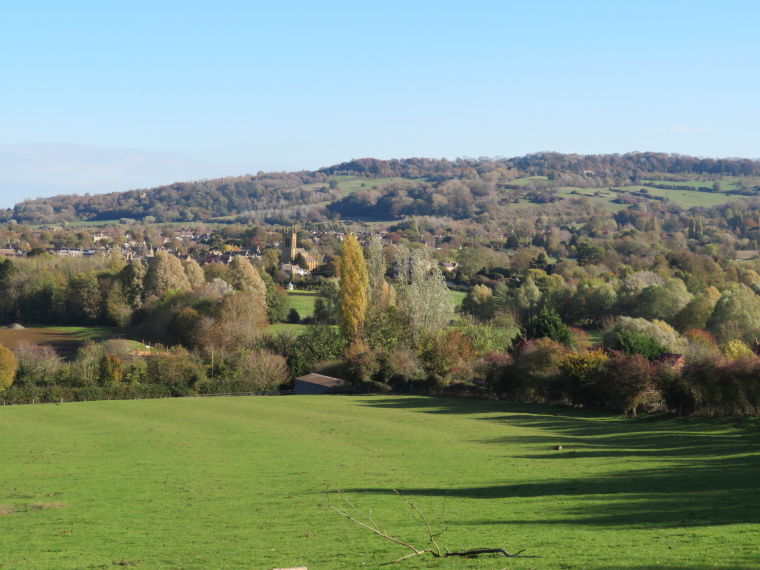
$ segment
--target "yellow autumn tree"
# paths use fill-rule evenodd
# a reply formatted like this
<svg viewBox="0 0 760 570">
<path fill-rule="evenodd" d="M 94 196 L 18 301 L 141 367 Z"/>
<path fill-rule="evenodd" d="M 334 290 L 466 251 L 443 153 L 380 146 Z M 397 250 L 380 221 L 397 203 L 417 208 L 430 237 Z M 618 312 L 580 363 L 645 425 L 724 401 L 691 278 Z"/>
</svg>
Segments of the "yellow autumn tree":
<svg viewBox="0 0 760 570">
<path fill-rule="evenodd" d="M 601 350 L 593 350 L 586 352 L 570 353 L 560 362 L 559 367 L 566 380 L 566 387 L 570 401 L 574 403 L 586 403 L 595 393 L 597 383 L 604 373 L 609 357 Z"/>
<path fill-rule="evenodd" d="M 14 377 L 17 367 L 17 361 L 12 351 L 4 346 L 0 345 L 0 390 L 7 388 L 13 383 Z"/>
<path fill-rule="evenodd" d="M 339 315 L 339 325 L 343 334 L 351 341 L 360 338 L 365 318 L 367 305 L 368 273 L 361 247 L 355 235 L 349 233 L 342 244 L 340 266 Z"/>
</svg>

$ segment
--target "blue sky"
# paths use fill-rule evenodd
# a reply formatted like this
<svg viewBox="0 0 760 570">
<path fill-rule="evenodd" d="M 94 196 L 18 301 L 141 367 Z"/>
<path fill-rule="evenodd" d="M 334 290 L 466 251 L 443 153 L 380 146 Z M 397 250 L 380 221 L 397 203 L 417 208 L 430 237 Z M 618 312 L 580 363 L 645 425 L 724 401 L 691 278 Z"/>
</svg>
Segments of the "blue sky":
<svg viewBox="0 0 760 570">
<path fill-rule="evenodd" d="M 356 158 L 515 156 L 545 150 L 585 153 L 659 151 L 703 156 L 760 158 L 760 117 L 757 100 L 760 84 L 760 40 L 755 28 L 760 15 L 760 3 L 747 1 L 567 1 L 435 2 L 421 1 L 347 2 L 169 1 L 61 2 L 27 0 L 6 5 L 0 27 L 0 204 L 5 208 L 26 197 L 144 188 L 184 180 L 267 171 L 313 169 Z"/>
</svg>

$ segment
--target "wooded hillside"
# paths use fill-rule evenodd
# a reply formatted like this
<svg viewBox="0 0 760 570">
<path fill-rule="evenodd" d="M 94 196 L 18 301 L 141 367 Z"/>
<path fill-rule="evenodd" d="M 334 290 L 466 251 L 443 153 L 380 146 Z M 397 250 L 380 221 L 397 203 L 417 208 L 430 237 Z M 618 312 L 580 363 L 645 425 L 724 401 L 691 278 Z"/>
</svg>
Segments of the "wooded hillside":
<svg viewBox="0 0 760 570">
<path fill-rule="evenodd" d="M 563 188 L 604 188 L 629 187 L 650 180 L 659 181 L 654 187 L 672 186 L 674 190 L 694 180 L 703 181 L 693 189 L 713 190 L 713 182 L 728 177 L 739 177 L 743 182 L 733 187 L 715 188 L 715 192 L 754 194 L 757 190 L 760 162 L 747 159 L 708 159 L 662 153 L 630 153 L 622 155 L 581 155 L 546 152 L 511 158 L 459 158 L 455 160 L 418 158 L 383 160 L 369 158 L 354 160 L 311 172 L 269 173 L 176 183 L 155 188 L 93 195 L 63 195 L 24 201 L 0 213 L 0 222 L 15 220 L 21 223 L 59 223 L 63 221 L 137 219 L 154 218 L 159 222 L 186 221 L 207 221 L 213 218 L 231 216 L 262 222 L 285 222 L 298 220 L 323 221 L 356 216 L 395 219 L 408 215 L 443 215 L 462 219 L 520 200 L 541 203 L 556 201 L 557 190 Z M 337 181 L 342 175 L 365 179 L 356 193 L 346 196 Z M 518 181 L 527 177 L 538 178 L 531 181 Z"/>
</svg>

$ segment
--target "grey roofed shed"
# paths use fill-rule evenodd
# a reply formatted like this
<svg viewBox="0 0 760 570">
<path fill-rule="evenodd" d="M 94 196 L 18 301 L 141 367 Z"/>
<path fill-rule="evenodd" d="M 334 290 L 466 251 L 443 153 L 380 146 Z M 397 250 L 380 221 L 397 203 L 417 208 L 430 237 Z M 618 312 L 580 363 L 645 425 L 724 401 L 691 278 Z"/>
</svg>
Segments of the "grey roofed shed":
<svg viewBox="0 0 760 570">
<path fill-rule="evenodd" d="M 344 392 L 349 386 L 344 380 L 315 373 L 311 373 L 295 379 L 295 394 L 319 394 L 340 392 Z"/>
</svg>

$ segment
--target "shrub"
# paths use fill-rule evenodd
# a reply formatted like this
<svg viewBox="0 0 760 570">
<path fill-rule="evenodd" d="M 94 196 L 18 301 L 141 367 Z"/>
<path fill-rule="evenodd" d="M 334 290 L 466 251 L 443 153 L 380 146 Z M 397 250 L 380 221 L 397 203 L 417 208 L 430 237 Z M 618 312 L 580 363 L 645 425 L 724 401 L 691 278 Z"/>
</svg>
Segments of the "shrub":
<svg viewBox="0 0 760 570">
<path fill-rule="evenodd" d="M 367 347 L 360 339 L 351 343 L 344 354 L 346 369 L 348 376 L 347 380 L 357 386 L 371 382 L 379 370 L 379 364 L 374 351 Z"/>
<path fill-rule="evenodd" d="M 580 403 L 586 405 L 593 401 L 598 401 L 598 385 L 602 379 L 609 357 L 601 350 L 594 350 L 589 352 L 569 354 L 560 362 L 559 366 L 564 378 L 567 398 L 572 403 Z"/>
<path fill-rule="evenodd" d="M 458 330 L 451 330 L 426 338 L 423 343 L 423 347 L 420 353 L 421 361 L 430 381 L 436 385 L 445 385 L 454 365 L 463 360 L 471 360 L 475 358 L 476 354 L 471 341 Z"/>
<path fill-rule="evenodd" d="M 0 391 L 10 386 L 13 382 L 17 366 L 17 361 L 12 351 L 4 346 L 0 345 Z"/>
<path fill-rule="evenodd" d="M 629 330 L 622 330 L 615 334 L 615 343 L 614 348 L 619 351 L 628 356 L 635 355 L 640 355 L 650 361 L 655 359 L 667 352 L 667 348 L 661 345 L 655 338 Z"/>
<path fill-rule="evenodd" d="M 288 383 L 290 379 L 290 373 L 285 358 L 267 350 L 255 350 L 242 355 L 239 362 L 239 376 L 250 384 L 250 388 L 257 391 L 277 390 L 284 384 Z"/>
<path fill-rule="evenodd" d="M 99 370 L 99 381 L 101 386 L 112 386 L 121 382 L 123 375 L 122 361 L 119 358 L 111 354 L 104 354 L 100 361 Z"/>
<path fill-rule="evenodd" d="M 654 379 L 655 385 L 661 394 L 668 409 L 678 412 L 678 416 L 691 414 L 696 410 L 699 399 L 698 393 L 694 386 L 685 375 L 671 367 L 667 366 L 661 366 L 656 369 Z"/>
<path fill-rule="evenodd" d="M 52 347 L 45 345 L 39 346 L 28 344 L 23 344 L 17 349 L 15 354 L 18 366 L 16 372 L 15 381 L 23 385 L 43 385 L 54 384 L 58 372 L 61 367 L 62 363 L 60 358 Z"/>
<path fill-rule="evenodd" d="M 709 414 L 716 411 L 721 401 L 720 374 L 719 369 L 727 362 L 722 355 L 706 354 L 693 359 L 689 360 L 681 371 L 682 381 L 693 394 L 694 404 L 694 411 L 704 411 Z"/>
<path fill-rule="evenodd" d="M 502 371 L 503 375 L 498 389 L 503 395 L 516 400 L 528 400 L 549 401 L 562 398 L 561 377 L 559 365 L 569 353 L 569 349 L 557 341 L 547 338 L 522 340 L 513 347 L 513 363 L 504 367 Z"/>
<path fill-rule="evenodd" d="M 205 379 L 205 373 L 200 363 L 183 348 L 178 347 L 170 351 L 159 351 L 147 358 L 146 383 L 151 384 L 164 385 L 170 389 L 173 395 L 185 395 L 192 392 L 195 385 Z"/>
<path fill-rule="evenodd" d="M 574 342 L 572 333 L 568 327 L 563 324 L 559 316 L 554 310 L 548 309 L 542 309 L 539 314 L 529 319 L 525 324 L 521 336 L 527 339 L 549 338 L 567 347 L 572 347 Z"/>
<path fill-rule="evenodd" d="M 668 352 L 682 353 L 686 346 L 686 341 L 673 328 L 663 321 L 655 320 L 650 322 L 642 318 L 634 318 L 622 316 L 616 319 L 613 328 L 607 331 L 604 336 L 604 346 L 609 349 L 614 349 L 616 345 L 616 334 L 622 331 L 629 331 L 654 338 L 661 346 L 666 348 Z"/>
<path fill-rule="evenodd" d="M 383 382 L 392 386 L 397 390 L 401 390 L 406 385 L 412 382 L 416 382 L 422 379 L 424 375 L 424 370 L 416 352 L 402 347 L 398 347 L 391 351 L 378 353 L 378 360 L 379 367 L 377 375 Z"/>
<path fill-rule="evenodd" d="M 730 360 L 737 360 L 743 358 L 754 357 L 754 353 L 752 351 L 745 343 L 740 340 L 733 340 L 719 346 L 721 352 Z"/>
<path fill-rule="evenodd" d="M 600 383 L 601 392 L 611 406 L 632 416 L 636 416 L 637 407 L 644 402 L 646 391 L 654 387 L 654 371 L 651 365 L 643 356 L 636 354 L 628 356 L 618 351 L 613 351 L 608 359 L 605 371 Z"/>
</svg>

